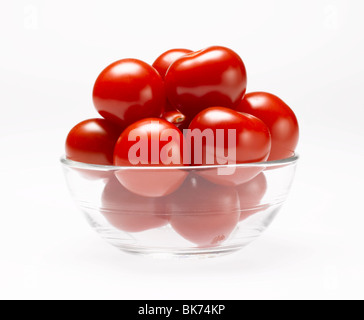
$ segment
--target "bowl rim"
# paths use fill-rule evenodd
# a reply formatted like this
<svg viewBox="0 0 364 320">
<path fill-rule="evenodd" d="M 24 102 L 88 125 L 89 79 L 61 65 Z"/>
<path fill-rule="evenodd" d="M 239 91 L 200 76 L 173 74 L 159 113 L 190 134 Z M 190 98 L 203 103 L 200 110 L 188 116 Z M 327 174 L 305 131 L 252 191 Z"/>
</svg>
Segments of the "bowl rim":
<svg viewBox="0 0 364 320">
<path fill-rule="evenodd" d="M 99 171 L 108 171 L 131 170 L 148 170 L 152 171 L 161 170 L 203 170 L 210 169 L 233 168 L 253 168 L 251 167 L 271 168 L 292 165 L 296 164 L 300 157 L 296 152 L 292 156 L 284 159 L 271 161 L 259 162 L 252 163 L 219 165 L 197 166 L 122 166 L 102 165 L 92 164 L 81 162 L 74 161 L 69 159 L 64 155 L 61 156 L 60 161 L 63 166 L 71 168 L 80 169 Z"/>
</svg>

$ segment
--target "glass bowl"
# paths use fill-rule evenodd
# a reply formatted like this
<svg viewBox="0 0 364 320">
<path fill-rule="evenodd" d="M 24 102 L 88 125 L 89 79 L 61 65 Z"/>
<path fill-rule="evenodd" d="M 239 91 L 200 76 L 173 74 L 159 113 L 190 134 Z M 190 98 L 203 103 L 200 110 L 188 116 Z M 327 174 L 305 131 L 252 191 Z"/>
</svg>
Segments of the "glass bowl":
<svg viewBox="0 0 364 320">
<path fill-rule="evenodd" d="M 84 214 L 92 228 L 103 238 L 111 244 L 125 252 L 163 258 L 176 257 L 213 257 L 234 252 L 241 249 L 259 237 L 271 223 L 286 200 L 294 178 L 298 155 L 279 161 L 222 166 L 194 167 L 122 167 L 93 165 L 71 161 L 62 156 L 61 161 L 66 179 L 72 198 Z"/>
</svg>

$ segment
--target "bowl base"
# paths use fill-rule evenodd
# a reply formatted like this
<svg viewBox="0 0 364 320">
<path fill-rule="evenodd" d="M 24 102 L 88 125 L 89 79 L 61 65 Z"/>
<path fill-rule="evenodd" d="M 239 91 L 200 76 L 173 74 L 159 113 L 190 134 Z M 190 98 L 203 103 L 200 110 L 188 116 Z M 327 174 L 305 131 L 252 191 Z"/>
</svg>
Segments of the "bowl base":
<svg viewBox="0 0 364 320">
<path fill-rule="evenodd" d="M 135 255 L 146 257 L 154 259 L 165 260 L 200 260 L 207 259 L 216 258 L 235 253 L 242 249 L 244 246 L 238 245 L 240 246 L 218 247 L 217 248 L 199 249 L 200 248 L 195 249 L 181 250 L 161 248 L 162 249 L 154 248 L 152 249 L 140 247 L 134 247 L 118 246 L 114 244 L 119 250 L 125 253 Z"/>
<path fill-rule="evenodd" d="M 162 227 L 137 233 L 126 232 L 119 230 L 99 219 L 100 216 L 98 210 L 92 209 L 83 210 L 86 218 L 91 227 L 107 242 L 125 253 L 158 259 L 174 259 L 179 260 L 215 258 L 234 253 L 244 248 L 262 235 L 274 219 L 281 207 L 282 203 L 278 203 L 269 207 L 265 206 L 261 208 L 261 211 L 253 214 L 241 221 L 226 241 L 218 246 L 202 247 L 195 246 L 176 233 L 170 224 L 168 224 Z"/>
</svg>

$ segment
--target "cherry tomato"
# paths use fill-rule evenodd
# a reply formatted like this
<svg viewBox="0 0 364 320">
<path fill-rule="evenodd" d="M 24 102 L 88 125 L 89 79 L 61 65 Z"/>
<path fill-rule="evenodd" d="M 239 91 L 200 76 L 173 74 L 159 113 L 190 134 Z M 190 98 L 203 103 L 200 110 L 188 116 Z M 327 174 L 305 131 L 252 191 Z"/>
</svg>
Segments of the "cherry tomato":
<svg viewBox="0 0 364 320">
<path fill-rule="evenodd" d="M 189 128 L 193 133 L 196 129 L 202 132 L 213 133 L 213 138 L 202 139 L 197 139 L 194 137 L 187 139 L 187 143 L 191 142 L 191 152 L 192 164 L 197 165 L 216 165 L 239 164 L 265 161 L 268 158 L 271 146 L 271 140 L 269 130 L 263 122 L 254 116 L 240 113 L 230 109 L 221 107 L 213 107 L 204 110 L 197 115 L 190 124 Z M 213 169 L 201 170 L 198 174 L 215 183 L 226 185 L 238 185 L 247 182 L 259 174 L 265 168 L 258 166 L 250 166 L 252 167 L 237 168 L 233 171 L 227 171 L 225 175 L 218 169 Z"/>
<path fill-rule="evenodd" d="M 164 110 L 166 99 L 163 80 L 159 74 L 153 67 L 142 61 L 134 59 L 125 59 L 116 62 L 107 67 L 99 76 L 95 84 L 93 94 L 93 99 L 95 107 L 102 117 L 123 126 L 129 125 L 141 119 L 149 117 L 160 117 Z"/>
<path fill-rule="evenodd" d="M 185 141 L 183 135 L 180 130 L 166 120 L 155 118 L 148 118 L 137 122 L 125 129 L 115 146 L 114 155 L 114 164 L 117 166 L 140 166 L 149 168 L 125 169 L 117 171 L 116 175 L 120 182 L 129 190 L 141 196 L 158 197 L 162 197 L 175 191 L 183 182 L 187 174 L 184 170 L 174 169 L 154 170 L 150 167 L 173 166 L 183 166 L 183 153 Z"/>
<path fill-rule="evenodd" d="M 190 122 L 182 113 L 176 110 L 174 111 L 169 111 L 164 113 L 163 118 L 164 119 L 173 124 L 182 131 L 185 129 L 188 129 Z"/>
<path fill-rule="evenodd" d="M 169 217 L 166 212 L 164 202 L 159 199 L 161 198 L 150 198 L 142 197 L 130 192 L 123 187 L 116 178 L 112 178 L 107 184 L 104 189 L 102 197 L 102 209 L 101 211 L 110 224 L 116 228 L 128 232 L 140 232 L 161 227 L 167 225 L 169 221 Z"/>
<path fill-rule="evenodd" d="M 254 92 L 246 95 L 236 110 L 253 115 L 262 120 L 268 127 L 270 131 L 272 139 L 272 146 L 270 155 L 268 159 L 269 161 L 285 159 L 292 156 L 298 143 L 299 137 L 299 127 L 297 119 L 294 113 L 288 105 L 276 96 L 269 93 L 261 92 Z"/>
<path fill-rule="evenodd" d="M 158 71 L 162 78 L 164 80 L 168 69 L 173 62 L 179 58 L 189 53 L 192 53 L 193 51 L 186 49 L 173 49 L 166 52 L 159 56 L 153 64 L 153 67 Z M 176 111 L 176 110 L 167 99 L 165 109 L 165 111 Z"/>
<path fill-rule="evenodd" d="M 127 189 L 137 195 L 145 197 L 163 197 L 173 193 L 181 186 L 188 174 L 187 170 L 182 170 L 165 168 L 161 169 L 145 168 L 134 168 L 132 169 L 124 168 L 121 170 L 117 170 L 115 174 L 120 183 Z"/>
<path fill-rule="evenodd" d="M 117 166 L 133 166 L 137 165 L 148 166 L 183 166 L 183 151 L 184 137 L 181 131 L 172 124 L 164 119 L 154 118 L 148 118 L 139 121 L 131 125 L 124 130 L 116 144 L 114 152 L 114 164 Z"/>
<path fill-rule="evenodd" d="M 238 195 L 235 189 L 231 187 L 225 187 L 212 184 L 195 175 L 191 174 L 179 190 L 171 196 L 169 202 L 167 199 L 167 206 L 168 210 L 171 214 L 171 224 L 175 231 L 187 240 L 201 247 L 211 247 L 219 245 L 224 242 L 235 229 L 238 223 L 240 215 L 239 208 L 239 200 Z"/>
<path fill-rule="evenodd" d="M 202 159 L 202 163 L 194 163 L 195 165 L 224 164 L 220 158 L 219 160 L 219 155 L 224 155 L 224 152 L 217 152 L 221 149 L 226 150 L 229 145 L 229 137 L 233 131 L 236 136 L 234 143 L 231 147 L 236 148 L 236 158 L 228 159 L 235 163 L 244 163 L 265 161 L 270 153 L 271 143 L 270 133 L 266 125 L 260 119 L 248 114 L 243 114 L 227 108 L 221 107 L 212 107 L 201 112 L 194 118 L 189 127 L 190 131 L 198 129 L 202 132 L 206 130 L 212 130 L 215 138 L 215 154 L 213 163 L 207 163 L 206 154 L 206 147 L 208 146 L 206 140 L 203 141 Z M 222 143 L 218 144 L 218 130 L 223 133 L 223 139 Z M 192 150 L 194 150 L 194 146 L 192 143 Z M 192 139 L 193 144 L 196 139 Z"/>
<path fill-rule="evenodd" d="M 204 50 L 188 54 L 176 60 L 169 68 L 165 79 L 167 98 L 174 107 L 191 119 L 204 109 L 215 106 L 220 106 L 230 108 L 236 108 L 245 94 L 247 85 L 247 78 L 245 66 L 241 58 L 235 52 L 228 48 L 215 46 Z"/>
<path fill-rule="evenodd" d="M 170 50 L 165 52 L 156 59 L 152 66 L 157 70 L 163 79 L 164 80 L 168 69 L 173 62 L 179 58 L 186 55 L 186 54 L 194 52 L 192 50 L 184 49 L 172 49 Z"/>
<path fill-rule="evenodd" d="M 175 109 L 177 108 L 174 108 L 168 100 L 167 98 L 165 109 L 165 112 L 174 111 L 179 111 Z"/>
<path fill-rule="evenodd" d="M 113 165 L 113 158 L 114 148 L 123 130 L 123 127 L 118 126 L 107 120 L 103 119 L 90 119 L 77 124 L 69 133 L 66 140 L 66 157 L 71 160 L 90 164 L 105 165 Z"/>
<path fill-rule="evenodd" d="M 264 173 L 260 173 L 257 177 L 248 182 L 236 187 L 239 196 L 241 213 L 240 216 L 240 222 L 246 219 L 250 216 L 263 210 L 263 208 L 259 207 L 261 201 L 266 193 L 268 185 L 267 184 L 267 180 Z"/>
</svg>

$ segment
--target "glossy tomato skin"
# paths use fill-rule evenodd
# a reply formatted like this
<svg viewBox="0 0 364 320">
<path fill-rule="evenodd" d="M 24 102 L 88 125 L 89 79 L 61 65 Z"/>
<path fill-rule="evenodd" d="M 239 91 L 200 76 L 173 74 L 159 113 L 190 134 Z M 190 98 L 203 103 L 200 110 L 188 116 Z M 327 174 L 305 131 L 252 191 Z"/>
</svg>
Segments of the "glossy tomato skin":
<svg viewBox="0 0 364 320">
<path fill-rule="evenodd" d="M 147 118 L 134 123 L 125 129 L 117 141 L 114 152 L 114 164 L 117 166 L 133 166 L 137 165 L 158 167 L 167 165 L 174 166 L 183 166 L 183 146 L 185 142 L 182 132 L 171 123 L 163 119 L 157 118 Z M 141 147 L 143 142 L 146 143 L 147 148 L 147 152 L 140 152 L 139 158 L 135 159 L 131 157 L 130 149 L 135 146 L 139 137 L 140 139 L 139 143 Z M 167 145 L 170 147 L 173 158 L 173 162 L 164 164 L 161 152 Z M 162 134 L 169 133 L 173 134 L 175 139 L 173 139 L 162 141 Z"/>
<path fill-rule="evenodd" d="M 229 144 L 229 130 L 234 130 L 236 134 L 236 138 L 234 146 L 236 149 L 236 158 L 229 159 L 229 163 L 248 163 L 265 161 L 269 156 L 271 145 L 271 139 L 269 131 L 266 125 L 259 119 L 251 115 L 243 114 L 227 108 L 221 107 L 211 107 L 200 112 L 192 121 L 189 127 L 192 131 L 197 129 L 203 132 L 206 130 L 212 130 L 215 138 L 215 150 L 214 163 L 208 163 L 206 159 L 206 153 L 207 143 L 203 141 L 201 153 L 202 163 L 195 163 L 195 155 L 192 156 L 192 163 L 195 165 L 213 165 L 224 164 L 217 156 L 217 150 L 222 147 L 226 152 Z M 218 130 L 223 130 L 223 145 L 217 144 Z M 192 139 L 192 146 L 191 150 L 195 150 L 194 143 L 195 139 Z M 219 152 L 220 155 L 225 152 Z"/>
<path fill-rule="evenodd" d="M 113 165 L 113 158 L 114 148 L 124 128 L 104 119 L 89 119 L 77 124 L 69 133 L 66 140 L 66 157 L 71 160 L 90 164 L 103 165 Z"/>
<path fill-rule="evenodd" d="M 144 118 L 161 116 L 164 110 L 166 99 L 163 80 L 157 71 L 150 65 L 142 61 L 135 59 L 126 59 L 115 62 L 103 70 L 95 82 L 93 93 L 93 99 L 96 109 L 102 117 L 122 126 L 126 126 Z"/>
<path fill-rule="evenodd" d="M 271 139 L 269 131 L 265 124 L 257 118 L 247 114 L 243 114 L 227 108 L 219 107 L 212 107 L 201 112 L 194 118 L 189 127 L 192 132 L 197 129 L 203 132 L 210 130 L 214 135 L 214 145 L 206 140 L 202 141 L 202 148 L 195 146 L 196 139 L 187 139 L 187 143 L 191 141 L 191 157 L 193 165 L 217 165 L 253 163 L 266 161 L 269 155 L 271 146 Z M 236 186 L 247 182 L 252 179 L 265 169 L 261 166 L 250 166 L 248 167 L 237 167 L 222 173 L 221 169 L 213 168 L 199 171 L 198 174 L 208 180 L 215 183 L 227 186 Z M 219 138 L 219 131 L 223 133 L 223 139 Z M 235 134 L 235 141 L 232 140 L 233 134 Z M 213 155 L 213 160 L 209 155 Z"/>
<path fill-rule="evenodd" d="M 158 57 L 155 61 L 152 66 L 158 71 L 164 81 L 167 72 L 171 64 L 176 60 L 181 57 L 185 55 L 194 52 L 188 49 L 172 49 L 165 52 Z M 171 111 L 176 111 L 176 110 L 167 99 L 165 109 L 166 112 Z"/>
<path fill-rule="evenodd" d="M 180 112 L 176 110 L 174 111 L 168 111 L 164 113 L 163 118 L 164 119 L 173 124 L 183 132 L 183 130 L 188 129 L 190 123 L 189 119 L 187 119 L 185 115 L 184 115 Z"/>
<path fill-rule="evenodd" d="M 261 206 L 261 201 L 265 195 L 267 191 L 268 185 L 267 180 L 263 172 L 257 176 L 253 179 L 248 182 L 243 184 L 236 187 L 236 191 L 238 192 L 240 203 L 240 211 L 241 209 L 240 218 L 240 222 L 246 219 L 252 215 L 259 212 L 265 208 Z"/>
<path fill-rule="evenodd" d="M 252 93 L 248 93 L 236 109 L 237 111 L 247 113 L 255 116 L 260 119 L 266 124 L 270 131 L 272 139 L 272 146 L 270 155 L 268 159 L 270 161 L 285 159 L 292 156 L 297 146 L 299 138 L 299 125 L 296 117 L 293 111 L 286 103 L 276 96 L 272 94 L 264 92 L 254 92 Z"/>
<path fill-rule="evenodd" d="M 155 61 L 152 66 L 158 71 L 164 81 L 168 69 L 169 69 L 170 65 L 179 58 L 193 52 L 192 50 L 186 49 L 179 48 L 175 49 L 172 49 L 165 52 L 158 57 Z"/>
<path fill-rule="evenodd" d="M 165 205 L 162 199 L 158 198 L 150 198 L 139 196 L 129 191 L 123 187 L 115 177 L 108 181 L 104 189 L 102 196 L 102 208 L 101 212 L 111 225 L 120 230 L 128 232 L 140 232 L 164 226 L 168 224 L 170 218 L 165 209 Z"/>
<path fill-rule="evenodd" d="M 172 166 L 174 167 L 183 166 L 184 136 L 178 128 L 164 119 L 153 118 L 149 118 L 136 122 L 125 129 L 116 144 L 114 152 L 114 163 L 116 166 L 135 167 L 143 167 L 136 169 L 125 169 L 117 171 L 116 175 L 119 181 L 130 191 L 142 196 L 153 197 L 162 197 L 172 193 L 180 187 L 187 175 L 187 171 L 175 169 L 158 170 L 158 167 L 165 167 Z M 141 152 L 136 152 L 138 148 Z"/>
<path fill-rule="evenodd" d="M 204 109 L 215 106 L 221 106 L 229 108 L 236 108 L 245 94 L 247 85 L 247 77 L 245 65 L 240 57 L 233 50 L 223 47 L 215 46 L 206 49 L 188 54 L 176 60 L 168 69 L 165 81 L 167 97 L 171 105 L 191 119 Z"/>
<path fill-rule="evenodd" d="M 171 218 L 170 222 L 175 231 L 188 241 L 200 247 L 212 247 L 217 246 L 223 243 L 235 229 L 240 218 L 238 194 L 234 188 L 219 186 L 211 183 L 194 174 L 190 174 L 180 189 L 167 200 L 167 206 L 168 210 L 171 214 Z"/>
</svg>

